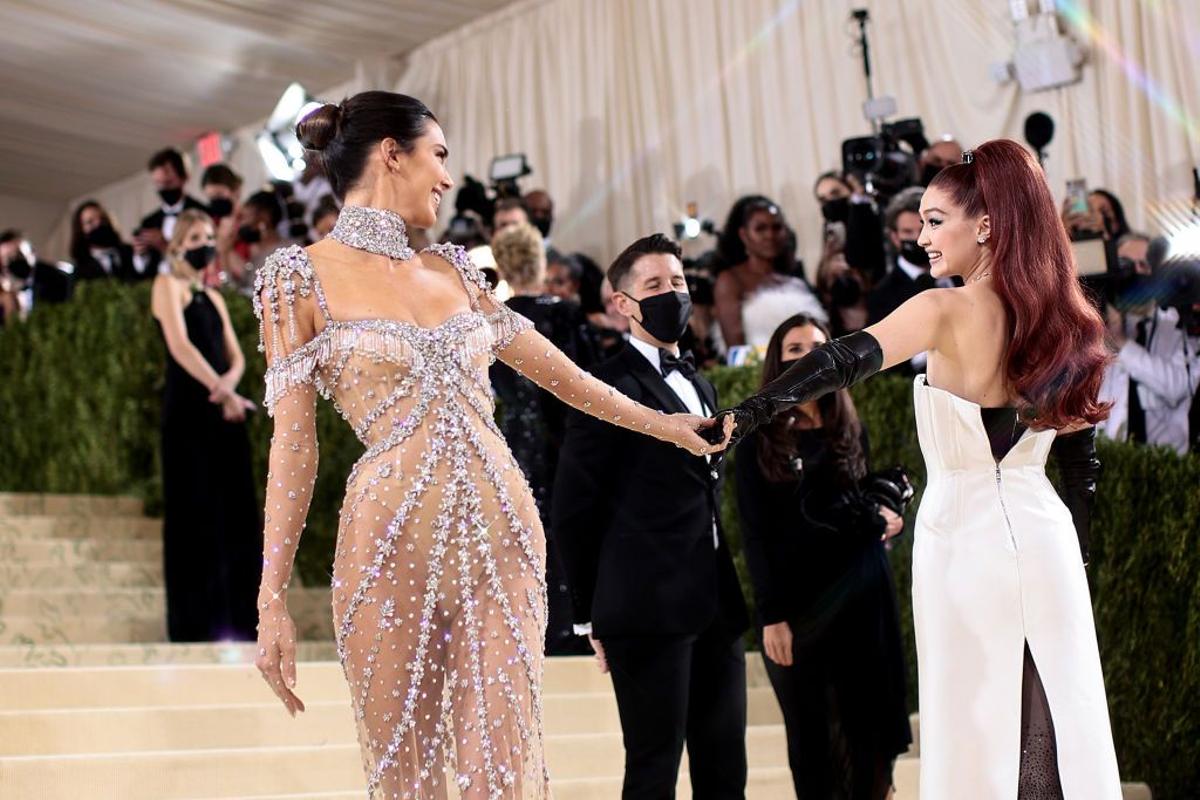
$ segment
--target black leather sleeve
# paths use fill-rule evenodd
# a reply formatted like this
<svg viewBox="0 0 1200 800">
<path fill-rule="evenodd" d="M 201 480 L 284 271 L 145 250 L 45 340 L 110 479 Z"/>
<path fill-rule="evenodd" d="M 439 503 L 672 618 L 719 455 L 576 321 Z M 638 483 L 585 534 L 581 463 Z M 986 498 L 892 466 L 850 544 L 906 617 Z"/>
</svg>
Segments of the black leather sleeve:
<svg viewBox="0 0 1200 800">
<path fill-rule="evenodd" d="M 822 344 L 799 360 L 777 378 L 754 395 L 733 408 L 721 412 L 717 415 L 718 423 L 732 413 L 736 424 L 731 444 L 769 421 L 781 411 L 854 384 L 879 371 L 882 365 L 883 355 L 878 341 L 866 331 L 859 331 Z M 720 424 L 708 429 L 720 433 Z"/>
<path fill-rule="evenodd" d="M 1059 467 L 1062 500 L 1070 511 L 1076 530 L 1083 562 L 1086 566 L 1089 562 L 1090 519 L 1101 466 L 1096 454 L 1096 429 L 1092 427 L 1076 432 L 1057 436 L 1051 448 L 1050 454 Z"/>
</svg>

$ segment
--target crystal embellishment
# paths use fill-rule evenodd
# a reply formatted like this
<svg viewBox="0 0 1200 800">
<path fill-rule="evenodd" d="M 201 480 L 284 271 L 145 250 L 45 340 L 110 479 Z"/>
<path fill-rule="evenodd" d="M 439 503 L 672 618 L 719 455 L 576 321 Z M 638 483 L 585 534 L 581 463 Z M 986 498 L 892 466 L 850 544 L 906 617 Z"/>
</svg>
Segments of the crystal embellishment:
<svg viewBox="0 0 1200 800">
<path fill-rule="evenodd" d="M 404 261 L 415 259 L 416 253 L 409 245 L 405 221 L 397 213 L 391 210 L 360 206 L 345 206 L 341 211 L 329 237 L 350 247 Z"/>
</svg>

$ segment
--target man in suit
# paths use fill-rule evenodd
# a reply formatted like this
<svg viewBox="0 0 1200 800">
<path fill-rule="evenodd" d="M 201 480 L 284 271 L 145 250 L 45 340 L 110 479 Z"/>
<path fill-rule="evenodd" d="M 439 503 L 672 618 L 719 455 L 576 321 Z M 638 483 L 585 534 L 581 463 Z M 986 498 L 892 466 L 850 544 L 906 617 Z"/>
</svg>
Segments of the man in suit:
<svg viewBox="0 0 1200 800">
<path fill-rule="evenodd" d="M 871 292 L 868 298 L 868 324 L 872 325 L 889 315 L 907 301 L 926 289 L 951 287 L 955 285 L 950 278 L 934 279 L 930 273 L 928 254 L 917 243 L 923 224 L 920 215 L 920 202 L 925 188 L 912 187 L 897 194 L 887 205 L 884 216 L 884 223 L 894 260 L 892 268 Z M 894 370 L 900 374 L 915 375 L 925 371 L 927 357 L 925 353 L 920 353 L 908 362 L 896 366 Z"/>
<path fill-rule="evenodd" d="M 142 220 L 133 238 L 135 278 L 140 279 L 152 279 L 159 271 L 167 245 L 173 233 L 176 220 L 179 214 L 188 209 L 208 211 L 205 205 L 184 193 L 188 172 L 183 154 L 174 148 L 167 148 L 154 154 L 149 161 L 147 167 L 161 201 L 161 206 Z"/>
<path fill-rule="evenodd" d="M 746 707 L 745 663 L 741 637 L 748 624 L 745 606 L 719 520 L 720 469 L 708 459 L 574 412 L 569 419 L 557 469 L 551 523 L 566 568 L 577 632 L 589 636 L 602 668 L 611 673 L 622 725 L 626 757 L 623 799 L 673 797 L 683 746 L 687 745 L 694 798 L 743 798 L 747 772 L 745 745 Z M 628 396 L 652 408 L 708 416 L 719 408 L 715 390 L 677 347 L 690 316 L 690 301 L 678 245 L 659 233 L 632 243 L 608 268 L 616 310 L 630 321 L 631 337 L 625 348 L 596 368 L 595 375 Z"/>
</svg>

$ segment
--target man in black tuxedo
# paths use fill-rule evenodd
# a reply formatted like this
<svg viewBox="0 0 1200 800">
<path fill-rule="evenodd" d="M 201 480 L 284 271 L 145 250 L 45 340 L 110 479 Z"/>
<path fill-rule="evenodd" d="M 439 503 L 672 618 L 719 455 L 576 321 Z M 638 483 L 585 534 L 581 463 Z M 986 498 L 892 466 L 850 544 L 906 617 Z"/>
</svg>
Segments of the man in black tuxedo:
<svg viewBox="0 0 1200 800">
<path fill-rule="evenodd" d="M 167 148 L 154 154 L 146 165 L 161 201 L 161 206 L 142 220 L 133 238 L 135 279 L 151 279 L 157 275 L 166 247 L 174 231 L 175 222 L 179 214 L 188 209 L 207 211 L 207 206 L 183 192 L 188 176 L 188 172 L 183 154 L 174 148 Z"/>
<path fill-rule="evenodd" d="M 920 202 L 925 188 L 912 187 L 897 194 L 887 205 L 884 216 L 885 228 L 894 258 L 892 268 L 871 292 L 868 298 L 868 324 L 873 325 L 890 314 L 910 299 L 926 289 L 951 287 L 955 285 L 950 278 L 936 279 L 930 274 L 929 258 L 925 250 L 917 244 L 923 224 L 920 214 Z M 925 371 L 927 356 L 923 353 L 893 368 L 895 372 L 912 376 Z"/>
<path fill-rule="evenodd" d="M 577 633 L 589 635 L 602 668 L 611 673 L 621 720 L 626 756 L 623 798 L 673 798 L 683 746 L 687 743 L 693 796 L 697 798 L 743 798 L 747 773 L 745 746 L 746 706 L 745 660 L 740 636 L 749 625 L 744 602 L 719 520 L 720 468 L 677 447 L 609 425 L 584 414 L 570 414 L 557 468 L 551 524 L 567 572 Z M 687 326 L 691 306 L 678 245 L 660 233 L 634 242 L 608 268 L 616 309 L 630 320 L 631 338 L 623 350 L 594 369 L 597 377 L 650 408 L 709 416 L 719 408 L 715 390 L 676 345 Z"/>
</svg>

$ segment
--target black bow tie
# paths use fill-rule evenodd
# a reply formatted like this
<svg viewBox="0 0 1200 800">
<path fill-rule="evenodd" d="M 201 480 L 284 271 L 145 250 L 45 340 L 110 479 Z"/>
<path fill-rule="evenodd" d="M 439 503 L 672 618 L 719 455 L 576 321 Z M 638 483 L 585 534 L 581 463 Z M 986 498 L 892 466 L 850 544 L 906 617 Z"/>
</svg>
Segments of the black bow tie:
<svg viewBox="0 0 1200 800">
<path fill-rule="evenodd" d="M 691 353 L 687 351 L 678 357 L 666 350 L 659 349 L 660 367 L 664 379 L 674 370 L 678 370 L 682 375 L 690 380 L 696 373 L 695 361 Z"/>
</svg>

